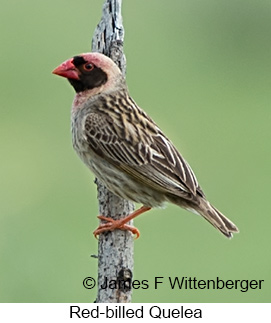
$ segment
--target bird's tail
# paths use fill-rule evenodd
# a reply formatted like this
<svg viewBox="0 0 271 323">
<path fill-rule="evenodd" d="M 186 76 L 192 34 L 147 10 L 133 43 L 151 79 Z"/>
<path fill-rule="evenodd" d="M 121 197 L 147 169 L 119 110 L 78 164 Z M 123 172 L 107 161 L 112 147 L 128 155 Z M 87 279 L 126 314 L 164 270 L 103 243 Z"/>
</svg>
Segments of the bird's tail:
<svg viewBox="0 0 271 323">
<path fill-rule="evenodd" d="M 234 233 L 238 233 L 239 231 L 236 225 L 225 216 L 217 209 L 204 199 L 201 199 L 200 205 L 197 207 L 196 211 L 223 234 L 228 238 L 232 238 L 232 234 Z"/>
</svg>

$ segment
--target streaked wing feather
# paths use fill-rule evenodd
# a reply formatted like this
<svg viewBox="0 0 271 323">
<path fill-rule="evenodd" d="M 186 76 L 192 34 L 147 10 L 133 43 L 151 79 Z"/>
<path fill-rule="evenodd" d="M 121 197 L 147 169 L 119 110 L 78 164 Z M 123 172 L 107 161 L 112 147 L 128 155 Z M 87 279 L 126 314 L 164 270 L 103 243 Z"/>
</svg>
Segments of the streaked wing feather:
<svg viewBox="0 0 271 323">
<path fill-rule="evenodd" d="M 144 125 L 140 124 L 135 125 L 131 123 L 125 127 L 125 131 L 121 128 L 125 126 L 124 122 L 119 123 L 108 114 L 90 113 L 85 120 L 85 136 L 88 143 L 95 153 L 106 159 L 120 169 L 144 184 L 162 192 L 185 196 L 191 192 L 194 196 L 197 192 L 203 195 L 195 176 L 187 163 L 178 152 L 171 142 L 164 136 L 159 128 L 153 123 L 151 119 L 144 120 Z M 146 121 L 153 124 L 149 127 L 152 130 L 146 131 Z M 125 122 L 128 122 L 126 118 Z"/>
</svg>

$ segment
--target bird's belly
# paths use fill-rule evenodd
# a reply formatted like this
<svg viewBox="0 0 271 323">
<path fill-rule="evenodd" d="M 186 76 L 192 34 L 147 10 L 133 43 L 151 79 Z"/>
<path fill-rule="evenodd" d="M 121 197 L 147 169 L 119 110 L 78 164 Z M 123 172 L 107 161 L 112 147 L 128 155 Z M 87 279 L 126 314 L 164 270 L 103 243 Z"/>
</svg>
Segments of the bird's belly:
<svg viewBox="0 0 271 323">
<path fill-rule="evenodd" d="M 96 155 L 95 153 L 91 154 L 87 152 L 82 153 L 82 151 L 78 153 L 80 157 L 87 166 L 94 174 L 107 188 L 110 191 L 114 194 L 127 200 L 142 204 L 146 206 L 155 207 L 163 207 L 166 200 L 166 198 L 164 194 L 153 189 L 141 183 L 127 174 L 120 170 L 110 163 Z"/>
</svg>

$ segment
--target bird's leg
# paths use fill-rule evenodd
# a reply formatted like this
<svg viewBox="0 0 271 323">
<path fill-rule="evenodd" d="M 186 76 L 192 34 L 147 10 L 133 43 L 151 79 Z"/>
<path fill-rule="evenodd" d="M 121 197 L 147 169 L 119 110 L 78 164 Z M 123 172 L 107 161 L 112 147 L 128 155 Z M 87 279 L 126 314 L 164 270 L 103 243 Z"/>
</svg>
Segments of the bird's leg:
<svg viewBox="0 0 271 323">
<path fill-rule="evenodd" d="M 133 219 L 137 216 L 151 209 L 151 207 L 143 206 L 142 207 L 136 210 L 123 219 L 115 220 L 109 217 L 104 217 L 106 216 L 100 215 L 98 217 L 99 219 L 107 222 L 108 223 L 100 224 L 99 226 L 93 233 L 96 239 L 100 233 L 108 231 L 112 231 L 116 229 L 125 230 L 131 231 L 134 234 L 136 234 L 136 240 L 140 235 L 139 230 L 135 227 L 126 224 L 128 222 Z"/>
</svg>

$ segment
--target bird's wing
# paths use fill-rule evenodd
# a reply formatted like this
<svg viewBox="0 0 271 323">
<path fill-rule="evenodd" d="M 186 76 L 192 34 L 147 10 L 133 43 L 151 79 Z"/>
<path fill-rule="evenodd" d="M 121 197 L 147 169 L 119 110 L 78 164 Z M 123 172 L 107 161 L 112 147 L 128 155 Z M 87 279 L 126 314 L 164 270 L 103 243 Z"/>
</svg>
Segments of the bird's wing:
<svg viewBox="0 0 271 323">
<path fill-rule="evenodd" d="M 129 174 L 136 179 L 144 184 L 166 193 L 171 193 L 182 196 L 187 196 L 187 192 L 194 195 L 197 193 L 203 194 L 198 184 L 197 180 L 190 167 L 170 141 L 163 134 L 153 121 L 141 110 L 144 115 L 140 122 L 136 122 L 121 115 L 113 120 L 110 114 L 94 113 L 88 114 L 84 122 L 84 135 L 90 147 L 95 153 L 109 161 L 121 170 Z"/>
</svg>

